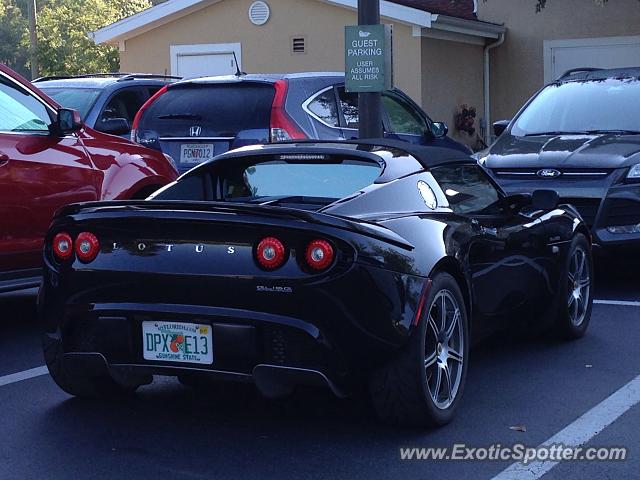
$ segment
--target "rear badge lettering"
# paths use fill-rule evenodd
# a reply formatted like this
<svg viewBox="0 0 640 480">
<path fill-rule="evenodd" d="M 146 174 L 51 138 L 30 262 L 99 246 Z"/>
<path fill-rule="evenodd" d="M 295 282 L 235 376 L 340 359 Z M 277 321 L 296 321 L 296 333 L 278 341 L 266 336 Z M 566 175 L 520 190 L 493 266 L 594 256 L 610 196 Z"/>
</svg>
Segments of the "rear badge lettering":
<svg viewBox="0 0 640 480">
<path fill-rule="evenodd" d="M 227 253 L 230 254 L 235 254 L 235 247 L 233 246 L 229 246 L 227 250 Z"/>
<path fill-rule="evenodd" d="M 169 253 L 173 253 L 176 246 L 175 244 L 164 244 L 166 243 L 149 244 L 142 242 L 133 242 L 133 249 L 141 253 L 145 252 L 151 248 L 161 249 Z M 192 248 L 194 252 L 199 254 L 205 252 L 205 244 L 198 244 L 196 245 L 187 246 L 188 248 Z M 119 250 L 124 246 L 119 242 L 112 242 L 112 251 Z M 236 246 L 227 246 L 227 254 L 236 254 Z"/>
<path fill-rule="evenodd" d="M 281 287 L 279 286 L 271 287 L 259 285 L 256 288 L 257 293 L 258 292 L 273 293 L 285 293 L 289 294 L 293 293 L 293 288 L 291 287 Z"/>
</svg>

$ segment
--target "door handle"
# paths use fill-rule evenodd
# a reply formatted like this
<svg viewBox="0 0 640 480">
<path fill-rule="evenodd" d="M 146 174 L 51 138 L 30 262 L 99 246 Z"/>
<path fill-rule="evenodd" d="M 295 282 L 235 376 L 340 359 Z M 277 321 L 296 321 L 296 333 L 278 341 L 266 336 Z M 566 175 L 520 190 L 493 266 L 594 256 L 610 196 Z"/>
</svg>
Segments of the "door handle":
<svg viewBox="0 0 640 480">
<path fill-rule="evenodd" d="M 0 152 L 0 166 L 2 166 L 9 162 L 9 156 L 6 154 L 2 152 Z"/>
</svg>

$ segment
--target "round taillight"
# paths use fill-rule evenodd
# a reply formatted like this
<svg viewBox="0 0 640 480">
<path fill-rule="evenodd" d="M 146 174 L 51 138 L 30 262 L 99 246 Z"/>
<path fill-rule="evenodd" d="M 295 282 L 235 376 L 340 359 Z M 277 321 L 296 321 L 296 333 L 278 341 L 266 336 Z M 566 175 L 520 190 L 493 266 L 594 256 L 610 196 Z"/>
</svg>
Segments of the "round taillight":
<svg viewBox="0 0 640 480">
<path fill-rule="evenodd" d="M 75 253 L 80 260 L 84 262 L 91 262 L 98 254 L 100 247 L 99 242 L 96 236 L 89 232 L 82 232 L 77 237 L 75 243 Z"/>
<path fill-rule="evenodd" d="M 267 237 L 260 241 L 255 252 L 257 262 L 265 269 L 276 269 L 284 263 L 285 259 L 285 248 L 282 242 L 276 238 L 272 237 Z"/>
<path fill-rule="evenodd" d="M 63 261 L 69 259 L 73 251 L 73 242 L 71 236 L 66 233 L 62 232 L 55 235 L 53 241 L 53 251 L 55 255 L 58 259 Z"/>
<path fill-rule="evenodd" d="M 330 243 L 324 240 L 315 240 L 310 242 L 306 250 L 305 258 L 308 266 L 315 270 L 323 270 L 330 266 L 334 259 L 334 250 Z"/>
</svg>

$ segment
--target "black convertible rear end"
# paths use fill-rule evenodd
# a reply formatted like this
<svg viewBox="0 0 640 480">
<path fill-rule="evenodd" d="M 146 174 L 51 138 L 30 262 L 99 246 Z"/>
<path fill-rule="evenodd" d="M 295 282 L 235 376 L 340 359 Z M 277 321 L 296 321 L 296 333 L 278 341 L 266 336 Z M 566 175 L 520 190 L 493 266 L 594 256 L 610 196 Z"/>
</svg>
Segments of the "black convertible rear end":
<svg viewBox="0 0 640 480">
<path fill-rule="evenodd" d="M 298 385 L 326 386 L 339 396 L 349 395 L 367 381 L 381 417 L 397 423 L 435 425 L 449 421 L 463 392 L 471 330 L 478 336 L 520 319 L 551 325 L 568 337 L 581 337 L 588 325 L 591 301 L 591 254 L 588 230 L 572 207 L 557 205 L 557 197 L 547 192 L 506 197 L 472 160 L 450 151 L 427 150 L 407 151 L 405 145 L 388 143 L 303 144 L 253 147 L 230 152 L 196 168 L 146 201 L 77 204 L 58 211 L 45 242 L 46 271 L 38 305 L 46 328 L 44 342 L 46 360 L 54 380 L 71 395 L 104 396 L 129 393 L 158 375 L 253 382 L 264 395 L 276 397 L 290 393 Z"/>
</svg>

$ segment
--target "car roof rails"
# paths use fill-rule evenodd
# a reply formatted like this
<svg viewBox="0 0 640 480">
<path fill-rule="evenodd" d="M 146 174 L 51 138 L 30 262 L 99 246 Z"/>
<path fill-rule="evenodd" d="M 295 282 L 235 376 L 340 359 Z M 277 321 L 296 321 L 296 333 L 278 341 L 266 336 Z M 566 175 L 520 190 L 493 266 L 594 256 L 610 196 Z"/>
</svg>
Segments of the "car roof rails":
<svg viewBox="0 0 640 480">
<path fill-rule="evenodd" d="M 93 78 L 97 77 L 100 78 L 119 77 L 123 76 L 130 75 L 129 73 L 112 72 L 108 73 L 97 73 L 93 74 L 73 75 L 58 75 L 46 76 L 40 77 L 32 81 L 32 83 L 44 81 L 55 80 L 67 79 L 86 78 Z"/>
<path fill-rule="evenodd" d="M 181 80 L 182 77 L 159 74 L 134 73 L 116 72 L 110 72 L 108 73 L 100 73 L 77 75 L 56 75 L 40 77 L 34 80 L 33 83 L 52 80 L 72 79 L 93 78 L 108 78 L 112 77 L 118 79 L 117 82 L 138 79 L 160 79 Z"/>
<path fill-rule="evenodd" d="M 178 80 L 182 80 L 184 77 L 161 74 L 156 74 L 136 73 L 131 74 L 125 74 L 116 80 L 119 82 L 127 81 L 137 79 L 161 79 Z"/>
<path fill-rule="evenodd" d="M 580 73 L 585 73 L 598 71 L 605 70 L 601 68 L 587 67 L 582 67 L 580 68 L 575 68 L 568 70 L 561 75 L 558 79 L 558 80 L 562 80 L 567 78 L 575 74 Z"/>
</svg>

